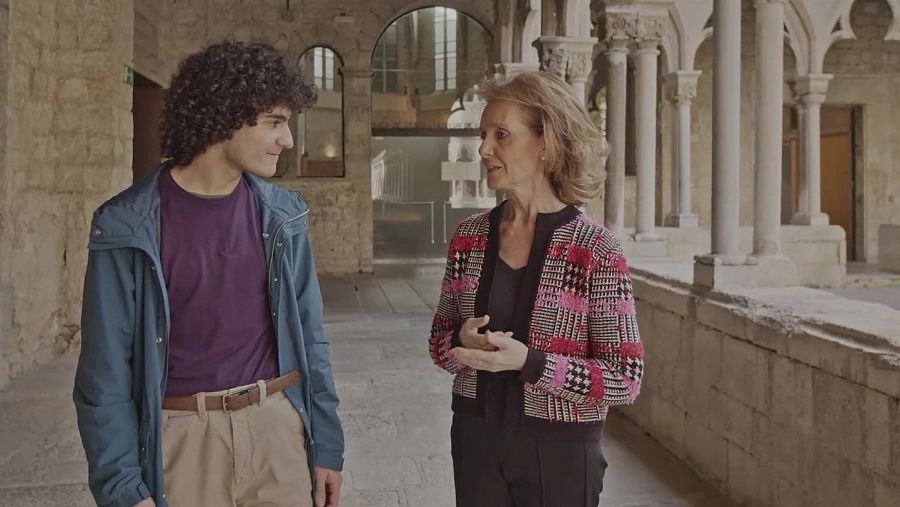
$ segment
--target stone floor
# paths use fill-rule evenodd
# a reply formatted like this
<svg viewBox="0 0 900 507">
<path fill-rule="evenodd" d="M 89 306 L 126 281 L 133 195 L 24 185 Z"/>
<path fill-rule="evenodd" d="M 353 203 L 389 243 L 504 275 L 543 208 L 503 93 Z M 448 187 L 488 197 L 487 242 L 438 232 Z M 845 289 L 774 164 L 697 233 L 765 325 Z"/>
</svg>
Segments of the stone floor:
<svg viewBox="0 0 900 507">
<path fill-rule="evenodd" d="M 331 352 L 347 440 L 345 490 L 342 507 L 440 507 L 453 505 L 451 462 L 449 456 L 449 376 L 438 371 L 429 361 L 425 341 L 438 288 L 440 272 L 434 267 L 392 267 L 375 276 L 322 279 L 326 306 L 326 328 L 332 344 Z M 65 356 L 16 380 L 0 394 L 0 507 L 73 507 L 93 505 L 86 487 L 86 466 L 77 433 L 70 395 L 75 356 Z M 612 417 L 605 432 L 605 453 L 610 464 L 601 503 L 605 507 L 727 507 L 731 505 L 657 444 L 620 417 Z"/>
</svg>

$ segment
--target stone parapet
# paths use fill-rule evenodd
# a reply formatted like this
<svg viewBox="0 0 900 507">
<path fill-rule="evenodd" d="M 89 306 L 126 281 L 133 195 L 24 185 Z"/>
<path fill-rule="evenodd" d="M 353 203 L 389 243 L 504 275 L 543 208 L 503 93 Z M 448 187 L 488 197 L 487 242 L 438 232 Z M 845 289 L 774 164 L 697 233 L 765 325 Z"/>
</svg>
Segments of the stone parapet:
<svg viewBox="0 0 900 507">
<path fill-rule="evenodd" d="M 879 263 L 879 267 L 883 270 L 893 272 L 900 273 L 900 225 L 883 224 L 879 228 L 878 243 L 879 241 L 879 253 L 878 257 Z"/>
<path fill-rule="evenodd" d="M 680 278 L 666 275 L 652 263 L 632 262 L 639 322 L 647 356 L 646 382 L 637 403 L 622 412 L 722 491 L 744 505 L 771 507 L 862 505 L 891 506 L 900 495 L 900 425 L 900 312 L 884 306 L 848 300 L 824 291 L 802 288 L 760 289 L 699 292 Z"/>
</svg>

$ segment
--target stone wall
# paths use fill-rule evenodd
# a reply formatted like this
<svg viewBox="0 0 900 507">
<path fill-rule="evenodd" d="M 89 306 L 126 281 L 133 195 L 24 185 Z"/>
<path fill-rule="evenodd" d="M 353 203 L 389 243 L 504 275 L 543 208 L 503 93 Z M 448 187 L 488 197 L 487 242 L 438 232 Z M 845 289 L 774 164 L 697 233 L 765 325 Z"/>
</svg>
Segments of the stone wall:
<svg viewBox="0 0 900 507">
<path fill-rule="evenodd" d="M 274 180 L 280 185 L 298 192 L 310 208 L 309 221 L 309 232 L 313 247 L 318 274 L 343 274 L 357 272 L 359 269 L 357 260 L 361 254 L 360 245 L 347 239 L 358 237 L 361 225 L 355 215 L 357 204 L 355 197 L 358 193 L 352 181 L 345 179 L 321 178 L 286 179 L 282 181 Z"/>
<path fill-rule="evenodd" d="M 637 403 L 622 412 L 723 492 L 745 505 L 759 507 L 834 506 L 895 506 L 900 495 L 900 359 L 899 312 L 877 304 L 853 302 L 824 292 L 807 289 L 768 289 L 696 295 L 689 285 L 635 269 L 635 291 L 638 302 L 638 317 L 647 357 L 644 387 Z"/>
<path fill-rule="evenodd" d="M 173 39 L 173 25 L 172 14 L 173 2 L 161 2 L 157 0 L 134 0 L 134 69 L 160 86 L 168 86 L 171 76 L 176 72 L 179 59 L 176 55 L 179 44 Z"/>
<path fill-rule="evenodd" d="M 76 3 L 62 0 L 33 1 L 13 0 L 9 1 L 8 52 L 7 95 L 4 165 L 2 180 L 4 192 L 0 254 L 0 313 L 0 383 L 61 352 L 73 342 L 79 326 L 82 279 L 86 260 L 87 232 L 92 209 L 131 181 L 131 88 L 123 82 L 124 64 L 131 62 L 133 6 L 130 1 L 89 0 Z"/>
</svg>

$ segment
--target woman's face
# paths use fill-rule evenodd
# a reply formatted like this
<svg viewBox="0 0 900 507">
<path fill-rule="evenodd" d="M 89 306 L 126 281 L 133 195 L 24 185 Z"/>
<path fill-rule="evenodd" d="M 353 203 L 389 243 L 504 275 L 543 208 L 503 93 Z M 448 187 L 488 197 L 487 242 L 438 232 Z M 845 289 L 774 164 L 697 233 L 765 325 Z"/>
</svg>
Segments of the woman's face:
<svg viewBox="0 0 900 507">
<path fill-rule="evenodd" d="M 544 148 L 544 137 L 535 133 L 526 122 L 526 111 L 518 104 L 504 100 L 495 100 L 488 103 L 482 115 L 480 125 L 482 142 L 479 148 L 479 153 L 488 175 L 488 185 L 490 189 L 508 192 L 515 192 L 519 189 L 533 188 L 539 178 L 545 178 L 541 158 Z"/>
</svg>

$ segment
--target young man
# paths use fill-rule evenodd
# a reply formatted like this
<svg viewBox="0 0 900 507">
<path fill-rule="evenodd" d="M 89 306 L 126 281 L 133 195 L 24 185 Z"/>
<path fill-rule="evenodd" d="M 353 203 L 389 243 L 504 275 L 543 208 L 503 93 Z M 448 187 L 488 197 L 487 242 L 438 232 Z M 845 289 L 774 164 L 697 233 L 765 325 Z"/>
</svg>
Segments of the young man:
<svg viewBox="0 0 900 507">
<path fill-rule="evenodd" d="M 73 395 L 89 469 L 89 484 L 100 507 L 338 506 L 342 476 L 343 436 L 336 410 L 338 406 L 322 324 L 322 302 L 307 231 L 308 207 L 297 195 L 262 180 L 274 174 L 279 155 L 293 145 L 288 118 L 315 101 L 315 92 L 275 50 L 265 45 L 223 42 L 184 59 L 166 95 L 161 129 L 163 152 L 170 160 L 95 211 L 92 225 L 83 301 L 82 342 Z"/>
</svg>

